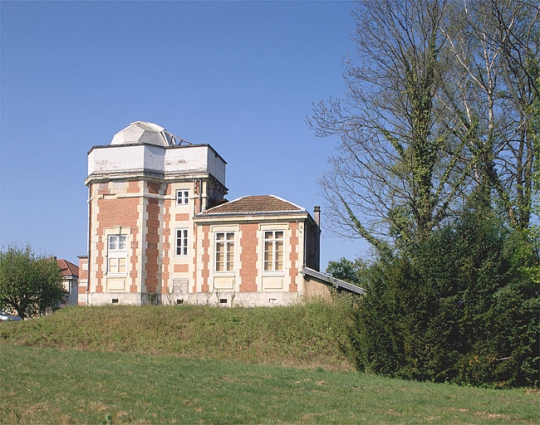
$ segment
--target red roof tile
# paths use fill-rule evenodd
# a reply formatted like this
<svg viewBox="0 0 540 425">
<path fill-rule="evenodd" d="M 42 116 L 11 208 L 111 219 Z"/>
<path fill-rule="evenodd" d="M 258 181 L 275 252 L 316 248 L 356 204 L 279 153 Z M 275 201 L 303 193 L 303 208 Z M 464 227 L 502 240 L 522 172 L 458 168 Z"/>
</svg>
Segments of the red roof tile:
<svg viewBox="0 0 540 425">
<path fill-rule="evenodd" d="M 79 267 L 72 263 L 66 260 L 62 259 L 57 259 L 57 263 L 58 265 L 61 269 L 63 275 L 66 276 L 77 276 L 78 278 L 79 272 Z"/>
<path fill-rule="evenodd" d="M 294 204 L 272 195 L 264 195 L 260 196 L 246 196 L 218 206 L 212 208 L 202 213 L 203 214 L 246 214 L 253 213 L 276 212 L 301 211 L 305 211 L 304 209 Z"/>
</svg>

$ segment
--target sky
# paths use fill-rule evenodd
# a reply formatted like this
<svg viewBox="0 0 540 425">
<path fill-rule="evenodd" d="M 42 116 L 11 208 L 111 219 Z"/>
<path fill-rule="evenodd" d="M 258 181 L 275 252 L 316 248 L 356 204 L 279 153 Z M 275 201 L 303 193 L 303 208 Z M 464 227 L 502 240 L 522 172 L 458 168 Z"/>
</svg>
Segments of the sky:
<svg viewBox="0 0 540 425">
<path fill-rule="evenodd" d="M 116 133 L 135 121 L 151 121 L 193 144 L 210 144 L 227 162 L 228 200 L 248 195 L 273 194 L 312 211 L 315 204 L 322 207 L 321 270 L 332 260 L 361 258 L 367 255 L 366 245 L 357 240 L 348 240 L 332 235 L 325 219 L 325 202 L 317 180 L 330 169 L 328 158 L 336 150 L 338 139 L 315 137 L 306 122 L 316 102 L 345 94 L 343 58 L 355 50 L 351 37 L 354 26 L 352 1 L 4 1 L 0 1 L 1 26 L 0 101 L 0 246 L 29 244 L 39 255 L 53 255 L 77 263 L 77 256 L 86 254 L 87 226 L 87 153 L 94 145 L 108 145 Z"/>
</svg>

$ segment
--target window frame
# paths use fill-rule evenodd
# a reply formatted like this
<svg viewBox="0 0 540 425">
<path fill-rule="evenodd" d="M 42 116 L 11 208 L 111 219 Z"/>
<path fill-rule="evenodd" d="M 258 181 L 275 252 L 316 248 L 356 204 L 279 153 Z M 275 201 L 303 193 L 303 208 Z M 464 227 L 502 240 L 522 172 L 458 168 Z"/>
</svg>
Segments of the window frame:
<svg viewBox="0 0 540 425">
<path fill-rule="evenodd" d="M 189 246 L 189 229 L 187 228 L 176 228 L 175 231 L 175 257 L 186 257 L 188 256 Z M 179 239 L 179 235 L 178 237 L 179 232 L 186 232 Z M 179 247 L 184 253 L 179 254 L 178 251 Z M 179 240 L 183 241 L 179 244 Z"/>
<path fill-rule="evenodd" d="M 128 272 L 128 264 L 127 260 L 128 256 L 128 235 L 124 234 L 109 234 L 107 237 L 107 275 L 126 275 Z M 120 260 L 124 260 L 124 264 L 121 266 Z M 124 270 L 120 272 L 120 270 L 123 265 Z"/>
<path fill-rule="evenodd" d="M 175 195 L 175 202 L 177 207 L 181 207 L 188 206 L 190 201 L 190 190 L 188 189 L 177 189 Z"/>
<path fill-rule="evenodd" d="M 264 274 L 284 274 L 285 270 L 285 237 L 286 233 L 284 229 L 262 229 L 262 270 Z M 281 243 L 281 255 L 280 260 L 276 254 L 279 252 L 279 247 L 277 246 L 280 241 Z M 272 252 L 271 260 L 267 260 L 266 252 Z M 271 243 L 271 251 L 267 250 L 267 243 Z M 276 239 L 276 233 L 281 233 L 281 237 Z M 271 233 L 273 238 L 267 238 L 267 235 Z M 267 264 L 271 264 L 271 268 L 267 268 Z M 280 263 L 281 268 L 275 267 Z"/>
<path fill-rule="evenodd" d="M 223 231 L 216 231 L 214 234 L 214 272 L 217 274 L 234 274 L 236 271 L 236 231 L 229 231 L 225 230 Z M 218 245 L 223 245 L 223 261 L 218 261 Z M 223 263 L 223 270 L 218 270 L 218 264 Z M 218 235 L 223 235 L 223 239 L 218 241 Z M 228 235 L 232 235 L 232 239 L 228 239 Z M 231 261 L 228 260 L 230 257 Z"/>
</svg>

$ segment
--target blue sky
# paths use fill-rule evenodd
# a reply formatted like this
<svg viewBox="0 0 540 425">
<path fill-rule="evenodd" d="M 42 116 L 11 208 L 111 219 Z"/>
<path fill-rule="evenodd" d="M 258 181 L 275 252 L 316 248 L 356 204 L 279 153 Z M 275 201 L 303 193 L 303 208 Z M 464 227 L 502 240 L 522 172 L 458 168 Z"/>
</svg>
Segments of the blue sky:
<svg viewBox="0 0 540 425">
<path fill-rule="evenodd" d="M 322 205 L 322 270 L 328 261 L 345 257 L 352 259 L 367 255 L 364 243 L 334 238 L 325 225 L 324 202 L 317 181 L 328 168 L 327 159 L 336 148 L 337 140 L 316 138 L 305 122 L 312 109 L 312 104 L 344 92 L 342 59 L 354 49 L 350 36 L 354 26 L 352 16 L 354 2 L 249 2 L 49 1 L 1 1 L 0 241 L 2 246 L 29 243 L 36 252 L 61 257 L 77 263 L 77 256 L 86 254 L 87 220 L 87 190 L 83 182 L 87 174 L 87 154 L 93 145 L 109 144 L 114 134 L 134 121 L 150 121 L 193 143 L 209 143 L 227 160 L 228 200 L 247 195 L 274 194 L 311 210 L 316 205 Z"/>
</svg>

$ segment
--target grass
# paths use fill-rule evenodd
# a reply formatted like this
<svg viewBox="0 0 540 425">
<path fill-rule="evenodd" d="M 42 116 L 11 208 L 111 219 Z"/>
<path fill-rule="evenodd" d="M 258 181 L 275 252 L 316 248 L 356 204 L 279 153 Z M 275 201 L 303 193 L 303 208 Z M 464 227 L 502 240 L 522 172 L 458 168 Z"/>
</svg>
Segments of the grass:
<svg viewBox="0 0 540 425">
<path fill-rule="evenodd" d="M 20 423 L 99 423 L 109 416 L 112 423 L 243 424 L 247 423 L 334 424 L 376 423 L 399 424 L 506 424 L 510 423 L 531 424 L 538 422 L 538 393 L 525 390 L 491 390 L 395 380 L 362 374 L 253 365 L 227 361 L 198 360 L 162 355 L 127 353 L 106 353 L 21 347 L 3 345 L 0 354 L 2 385 L 0 415 L 3 424 Z"/>
<path fill-rule="evenodd" d="M 350 355 L 351 349 L 345 325 L 346 318 L 344 310 L 326 303 L 313 303 L 306 306 L 249 309 L 245 308 L 219 308 L 200 306 L 159 307 L 153 306 L 136 307 L 118 306 L 94 307 L 76 307 L 60 310 L 49 316 L 16 324 L 22 326 L 0 326 L 0 341 L 27 346 L 120 352 L 151 353 L 155 355 L 169 355 L 210 359 L 229 359 L 252 364 L 268 364 L 309 368 L 321 367 L 332 370 L 354 371 L 354 363 Z"/>
<path fill-rule="evenodd" d="M 178 307 L 136 307 L 76 308 L 58 312 L 49 317 L 0 325 L 0 423 L 5 424 L 25 423 L 94 424 L 105 423 L 170 424 L 265 424 L 269 423 L 306 424 L 318 423 L 329 424 L 537 424 L 539 416 L 539 391 L 525 389 L 495 390 L 396 380 L 354 372 L 346 354 L 344 317 L 340 308 L 321 304 L 279 309 L 223 309 L 186 306 Z"/>
</svg>

